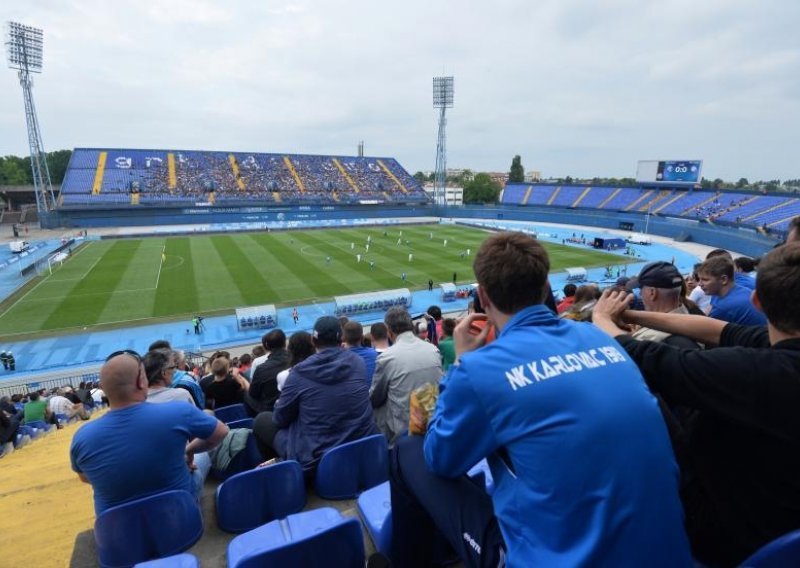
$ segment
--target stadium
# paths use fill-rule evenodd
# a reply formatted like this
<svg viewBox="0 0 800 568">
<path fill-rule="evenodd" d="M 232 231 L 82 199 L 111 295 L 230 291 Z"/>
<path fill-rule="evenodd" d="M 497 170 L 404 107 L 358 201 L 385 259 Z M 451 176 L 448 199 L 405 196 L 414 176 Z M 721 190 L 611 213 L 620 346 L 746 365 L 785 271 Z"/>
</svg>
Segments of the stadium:
<svg viewBox="0 0 800 568">
<path fill-rule="evenodd" d="M 0 343 L 5 371 L 0 379 L 0 395 L 12 398 L 18 413 L 31 393 L 59 393 L 66 386 L 87 390 L 99 380 L 110 353 L 135 353 L 138 360 L 157 339 L 183 353 L 190 368 L 203 369 L 216 353 L 249 354 L 270 331 L 317 333 L 316 323 L 326 315 L 371 325 L 383 322 L 389 309 L 405 307 L 417 327 L 433 305 L 450 318 L 466 317 L 478 295 L 474 259 L 488 237 L 507 231 L 521 232 L 541 243 L 550 259 L 549 288 L 561 303 L 568 284 L 606 289 L 625 283 L 655 261 L 666 261 L 687 278 L 714 248 L 733 252 L 733 257 L 762 257 L 786 240 L 800 213 L 800 200 L 795 193 L 712 188 L 702 184 L 704 160 L 670 156 L 659 159 L 629 158 L 636 177 L 629 183 L 506 180 L 495 203 L 449 204 L 448 199 L 444 111 L 453 107 L 453 77 L 434 77 L 434 106 L 440 117 L 433 188 L 424 186 L 400 157 L 286 152 L 268 146 L 251 151 L 210 149 L 74 147 L 60 185 L 51 182 L 27 72 L 41 72 L 41 59 L 15 58 L 11 48 L 10 65 L 19 72 L 25 98 L 34 185 L 0 191 L 10 206 L 0 219 L 5 244 L 0 251 Z M 45 428 L 22 428 L 7 445 L 0 470 L 5 517 L 1 538 L 9 565 L 70 566 L 125 565 L 184 552 L 192 555 L 163 561 L 165 566 L 240 566 L 267 538 L 275 541 L 264 557 L 278 564 L 362 566 L 371 553 L 388 553 L 392 536 L 388 473 L 388 451 L 383 436 L 374 462 L 345 467 L 354 455 L 332 456 L 324 474 L 322 462 L 314 484 L 287 467 L 256 468 L 263 460 L 252 433 L 253 419 L 228 406 L 216 416 L 231 427 L 250 430 L 249 439 L 225 471 L 214 469 L 190 510 L 176 525 L 167 525 L 183 543 L 165 542 L 121 511 L 119 518 L 94 517 L 91 486 L 79 482 L 68 463 L 69 443 L 85 424 L 76 417 L 58 416 Z M 41 50 L 41 30 L 11 23 L 9 42 Z M 234 493 L 236 474 L 264 472 L 271 491 L 244 486 L 226 502 L 224 488 Z M 484 459 L 469 470 L 469 476 L 491 495 L 493 470 Z M 28 537 L 32 526 L 53 544 L 22 550 L 15 544 Z M 114 531 L 143 532 L 142 543 L 122 540 Z M 340 495 L 326 484 L 326 477 L 353 487 Z M 90 424 L 115 411 L 97 403 Z M 156 507 L 134 513 L 151 520 L 167 514 Z M 248 511 L 248 497 L 265 509 L 271 513 Z M 469 564 L 450 550 L 444 560 Z M 22 528 L 11 521 L 24 512 Z"/>
</svg>

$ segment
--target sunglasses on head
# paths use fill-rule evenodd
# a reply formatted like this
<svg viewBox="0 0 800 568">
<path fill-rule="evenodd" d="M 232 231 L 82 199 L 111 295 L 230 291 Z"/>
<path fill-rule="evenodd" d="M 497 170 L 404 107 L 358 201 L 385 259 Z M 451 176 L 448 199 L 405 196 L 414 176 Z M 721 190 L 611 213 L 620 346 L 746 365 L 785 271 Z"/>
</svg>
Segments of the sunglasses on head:
<svg viewBox="0 0 800 568">
<path fill-rule="evenodd" d="M 112 353 L 107 357 L 105 361 L 107 362 L 113 358 L 123 354 L 128 355 L 132 357 L 137 360 L 137 362 L 141 363 L 142 359 L 140 355 L 134 350 L 124 349 L 126 350 L 119 350 Z"/>
</svg>

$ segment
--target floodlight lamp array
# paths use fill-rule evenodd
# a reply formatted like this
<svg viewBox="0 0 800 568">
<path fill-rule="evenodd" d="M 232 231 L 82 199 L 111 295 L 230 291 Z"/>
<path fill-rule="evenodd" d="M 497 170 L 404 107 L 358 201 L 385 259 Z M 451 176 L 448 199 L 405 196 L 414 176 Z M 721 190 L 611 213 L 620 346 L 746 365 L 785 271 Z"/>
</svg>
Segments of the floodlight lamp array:
<svg viewBox="0 0 800 568">
<path fill-rule="evenodd" d="M 41 29 L 9 21 L 7 25 L 7 38 L 5 43 L 9 67 L 16 70 L 38 73 L 42 71 L 43 55 L 43 33 Z"/>
<path fill-rule="evenodd" d="M 454 104 L 454 80 L 453 76 L 445 76 L 441 77 L 433 77 L 433 108 L 452 108 Z"/>
</svg>

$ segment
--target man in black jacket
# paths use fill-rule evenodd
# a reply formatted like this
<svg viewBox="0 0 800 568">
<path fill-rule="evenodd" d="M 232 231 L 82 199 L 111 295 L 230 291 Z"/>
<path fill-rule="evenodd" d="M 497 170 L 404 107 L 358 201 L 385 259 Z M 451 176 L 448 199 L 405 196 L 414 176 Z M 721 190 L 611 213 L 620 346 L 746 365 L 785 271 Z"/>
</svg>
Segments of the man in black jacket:
<svg viewBox="0 0 800 568">
<path fill-rule="evenodd" d="M 764 544 L 800 527 L 800 347 L 800 243 L 789 243 L 770 252 L 760 263 L 752 303 L 767 316 L 769 325 L 749 327 L 700 316 L 626 311 L 631 296 L 608 291 L 594 308 L 594 323 L 617 339 L 640 367 L 649 387 L 670 405 L 682 405 L 698 410 L 697 417 L 677 452 L 682 471 L 682 498 L 686 515 L 686 525 L 696 560 L 711 566 L 736 566 Z M 623 321 L 690 337 L 715 348 L 704 351 L 686 351 L 660 343 L 633 340 L 621 326 Z"/>
<path fill-rule="evenodd" d="M 277 375 L 282 371 L 288 368 L 289 364 L 285 333 L 280 329 L 275 329 L 266 334 L 264 341 L 264 346 L 270 353 L 268 359 L 253 370 L 249 389 L 243 398 L 249 415 L 255 417 L 259 412 L 272 411 L 280 394 L 277 384 Z"/>
</svg>

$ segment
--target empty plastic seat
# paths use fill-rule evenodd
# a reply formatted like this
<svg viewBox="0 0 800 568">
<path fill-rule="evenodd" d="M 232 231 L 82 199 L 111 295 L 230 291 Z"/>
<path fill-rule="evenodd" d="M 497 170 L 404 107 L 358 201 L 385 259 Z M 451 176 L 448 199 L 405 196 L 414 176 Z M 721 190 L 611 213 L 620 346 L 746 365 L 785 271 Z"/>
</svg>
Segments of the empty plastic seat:
<svg viewBox="0 0 800 568">
<path fill-rule="evenodd" d="M 226 424 L 233 421 L 243 419 L 248 417 L 244 404 L 240 403 L 218 408 L 214 410 L 216 418 Z"/>
<path fill-rule="evenodd" d="M 390 485 L 388 481 L 365 491 L 358 497 L 357 504 L 360 515 L 377 551 L 391 557 L 390 549 L 392 534 L 391 501 Z"/>
<path fill-rule="evenodd" d="M 199 568 L 200 565 L 198 559 L 193 555 L 188 553 L 184 553 L 155 560 L 135 564 L 135 568 Z"/>
<path fill-rule="evenodd" d="M 168 491 L 109 508 L 96 518 L 94 533 L 100 565 L 106 567 L 131 566 L 135 563 L 174 555 L 188 549 L 202 536 L 203 528 L 201 513 L 196 498 L 186 491 Z"/>
<path fill-rule="evenodd" d="M 362 568 L 364 564 L 364 543 L 359 520 L 352 518 L 345 518 L 336 509 L 325 507 L 292 515 L 285 519 L 274 521 L 234 538 L 228 546 L 228 568 L 260 568 L 264 566 L 324 566 L 328 568 Z"/>
<path fill-rule="evenodd" d="M 306 502 L 306 494 L 302 468 L 298 462 L 290 460 L 236 474 L 230 477 L 217 488 L 216 497 L 217 521 L 220 528 L 228 532 L 238 533 L 250 530 L 269 522 L 302 511 Z"/>
<path fill-rule="evenodd" d="M 333 500 L 354 498 L 362 491 L 382 483 L 388 479 L 388 444 L 384 435 L 378 434 L 328 449 L 321 458 L 316 474 L 316 491 L 320 497 Z"/>
<path fill-rule="evenodd" d="M 776 539 L 762 547 L 741 564 L 742 568 L 793 568 L 800 565 L 800 530 L 796 530 Z"/>
</svg>

